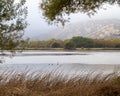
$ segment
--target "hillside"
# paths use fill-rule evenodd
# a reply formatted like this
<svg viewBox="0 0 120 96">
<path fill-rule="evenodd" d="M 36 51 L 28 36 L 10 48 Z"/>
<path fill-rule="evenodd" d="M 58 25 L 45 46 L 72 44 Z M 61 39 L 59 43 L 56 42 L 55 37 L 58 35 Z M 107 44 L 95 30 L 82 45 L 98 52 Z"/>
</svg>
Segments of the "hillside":
<svg viewBox="0 0 120 96">
<path fill-rule="evenodd" d="M 33 38 L 33 39 L 42 40 L 48 40 L 53 38 L 58 39 L 67 39 L 71 38 L 75 36 L 81 36 L 91 38 L 105 39 L 110 38 L 120 38 L 120 20 L 118 19 L 113 19 L 109 20 L 98 20 L 83 22 L 79 22 L 71 24 L 68 25 L 63 28 L 63 27 L 57 29 L 52 32 L 46 33 L 48 34 L 43 34 L 39 36 Z"/>
</svg>

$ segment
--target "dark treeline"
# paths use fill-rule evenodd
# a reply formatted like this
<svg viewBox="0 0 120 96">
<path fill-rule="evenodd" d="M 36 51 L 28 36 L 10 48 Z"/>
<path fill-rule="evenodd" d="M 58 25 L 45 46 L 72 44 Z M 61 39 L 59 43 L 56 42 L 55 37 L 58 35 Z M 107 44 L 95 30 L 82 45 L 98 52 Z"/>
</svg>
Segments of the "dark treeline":
<svg viewBox="0 0 120 96">
<path fill-rule="evenodd" d="M 94 39 L 82 37 L 77 36 L 79 37 L 74 37 L 70 39 L 65 40 L 63 41 L 64 40 L 53 39 L 45 41 L 31 40 L 22 41 L 24 42 L 20 45 L 18 46 L 20 47 L 24 46 L 24 48 L 32 48 L 36 49 L 39 48 L 37 49 L 42 48 L 61 48 L 68 49 L 83 48 L 120 48 L 120 39 L 106 39 L 108 40 L 100 39 Z"/>
</svg>

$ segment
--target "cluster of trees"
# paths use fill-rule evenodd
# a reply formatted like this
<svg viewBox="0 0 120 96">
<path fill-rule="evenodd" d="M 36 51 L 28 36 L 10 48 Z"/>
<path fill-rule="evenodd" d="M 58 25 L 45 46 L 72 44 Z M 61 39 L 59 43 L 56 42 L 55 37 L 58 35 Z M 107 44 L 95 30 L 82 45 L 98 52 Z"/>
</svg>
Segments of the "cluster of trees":
<svg viewBox="0 0 120 96">
<path fill-rule="evenodd" d="M 31 40 L 26 40 L 22 42 L 24 43 L 22 43 L 17 47 L 20 48 L 24 48 L 22 47 L 27 48 L 35 48 L 33 49 L 42 48 L 63 48 L 63 43 L 65 43 L 61 40 L 51 39 L 52 40 L 45 41 Z"/>
<path fill-rule="evenodd" d="M 44 48 L 61 48 L 68 49 L 83 48 L 120 48 L 120 39 L 109 39 L 105 40 L 101 39 L 94 39 L 82 37 L 77 36 L 79 37 L 73 37 L 72 39 L 68 39 L 63 41 L 61 40 L 53 39 L 46 41 L 37 41 L 33 40 L 31 41 L 27 40 L 23 42 L 24 43 L 19 46 L 19 47 L 24 46 L 26 49 L 29 48 L 27 49 L 31 48 L 35 49 Z"/>
<path fill-rule="evenodd" d="M 24 29 L 27 27 L 26 16 L 27 18 L 27 8 L 25 4 L 26 0 L 5 0 L 0 0 L 0 50 L 11 50 L 13 49 L 21 43 L 23 34 Z M 57 22 L 55 23 L 61 22 L 64 26 L 64 22 L 66 22 L 65 16 L 70 14 L 71 13 L 81 12 L 89 14 L 93 14 L 99 9 L 100 9 L 103 4 L 107 3 L 112 4 L 116 4 L 120 5 L 120 0 L 42 0 L 42 4 L 41 2 L 40 7 L 43 11 L 43 14 L 45 18 L 49 23 L 52 22 Z M 69 40 L 65 41 L 57 40 L 57 43 L 56 41 L 51 43 L 44 41 L 46 43 L 44 44 L 42 40 L 41 44 L 39 44 L 37 45 L 48 47 L 65 47 L 70 46 L 81 47 L 81 45 L 75 45 L 77 44 L 73 42 L 76 40 L 73 38 L 74 40 Z M 93 44 L 90 43 L 93 41 L 89 40 L 88 41 L 85 39 L 87 44 L 86 45 L 82 44 L 82 47 L 93 47 Z M 32 43 L 33 42 L 29 42 L 33 44 L 36 42 L 38 43 L 38 41 L 35 41 Z M 102 44 L 98 44 L 101 48 Z M 97 41 L 100 42 L 104 42 L 102 41 Z M 119 48 L 119 45 L 115 45 L 118 46 Z M 94 47 L 96 47 L 95 44 Z M 105 42 L 107 42 L 106 40 Z M 34 46 L 36 45 L 32 45 Z M 111 43 L 110 44 L 111 46 Z"/>
<path fill-rule="evenodd" d="M 61 40 L 57 40 L 41 41 L 33 41 L 25 40 L 27 41 L 22 40 L 22 37 L 24 33 L 24 30 L 27 26 L 26 17 L 27 19 L 27 12 L 28 12 L 25 2 L 26 4 L 26 0 L 0 0 L 0 54 L 6 50 L 12 50 L 15 48 L 58 48 L 73 49 L 83 47 L 89 48 L 98 47 L 120 47 L 120 44 L 118 39 L 117 41 L 111 40 L 106 41 L 102 40 L 93 40 L 86 38 L 79 37 L 75 37 L 71 39 L 63 41 Z M 116 4 L 120 5 L 120 0 L 42 0 L 42 2 L 40 5 L 40 9 L 42 9 L 43 14 L 44 18 L 48 21 L 49 24 L 55 23 L 59 23 L 60 22 L 64 27 L 64 23 L 68 21 L 69 19 L 70 18 L 66 19 L 66 14 L 68 15 L 71 13 L 81 12 L 86 13 L 89 15 L 93 15 L 98 9 L 100 9 L 103 4 L 107 3 L 112 4 Z"/>
<path fill-rule="evenodd" d="M 26 16 L 27 18 L 27 7 L 25 5 L 25 0 L 21 0 L 17 2 L 14 2 L 17 0 L 0 0 L 0 50 L 11 50 L 15 48 L 17 44 L 19 44 L 21 42 L 23 34 L 24 29 L 27 27 Z"/>
<path fill-rule="evenodd" d="M 120 0 L 43 0 L 41 4 L 40 3 L 40 7 L 43 11 L 43 14 L 45 18 L 48 22 L 49 24 L 58 23 L 60 22 L 61 23 L 64 25 L 64 23 L 68 21 L 70 19 L 65 17 L 67 16 L 65 15 L 70 15 L 72 13 L 76 13 L 80 12 L 86 14 L 88 14 L 90 16 L 95 14 L 99 9 L 103 7 L 104 4 L 116 4 L 120 5 Z"/>
<path fill-rule="evenodd" d="M 68 40 L 68 41 L 67 45 L 68 44 L 71 46 L 66 46 L 65 44 L 65 48 L 67 48 L 67 49 L 71 47 L 72 48 L 120 48 L 120 40 L 118 39 L 110 39 L 106 40 L 102 39 L 95 39 L 80 37 L 73 37 L 72 39 Z"/>
</svg>

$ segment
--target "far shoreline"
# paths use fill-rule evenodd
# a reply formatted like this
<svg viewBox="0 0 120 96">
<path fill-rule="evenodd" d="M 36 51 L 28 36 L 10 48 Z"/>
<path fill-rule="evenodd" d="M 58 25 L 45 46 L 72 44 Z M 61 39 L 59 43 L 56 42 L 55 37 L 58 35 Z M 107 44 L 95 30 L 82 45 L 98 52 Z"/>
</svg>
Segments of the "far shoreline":
<svg viewBox="0 0 120 96">
<path fill-rule="evenodd" d="M 110 51 L 114 50 L 112 51 L 116 50 L 120 51 L 120 48 L 79 48 L 71 49 L 57 48 L 23 48 L 25 49 L 20 48 L 17 48 L 13 50 L 24 50 L 22 51 L 27 50 L 51 50 L 55 51 L 53 50 L 58 51 L 98 51 L 107 50 L 105 51 L 110 50 L 108 51 L 112 50 Z"/>
</svg>

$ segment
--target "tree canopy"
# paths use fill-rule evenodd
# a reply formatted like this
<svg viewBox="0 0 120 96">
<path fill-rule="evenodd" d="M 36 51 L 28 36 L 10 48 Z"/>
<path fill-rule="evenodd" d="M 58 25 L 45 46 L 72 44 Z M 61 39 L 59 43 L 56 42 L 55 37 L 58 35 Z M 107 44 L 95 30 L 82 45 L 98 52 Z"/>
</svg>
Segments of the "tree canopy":
<svg viewBox="0 0 120 96">
<path fill-rule="evenodd" d="M 44 14 L 45 18 L 48 22 L 49 23 L 58 23 L 60 22 L 64 24 L 64 22 L 65 22 L 69 19 L 67 18 L 66 20 L 65 16 L 66 14 L 69 15 L 71 13 L 75 13 L 80 12 L 85 13 L 89 15 L 92 15 L 98 11 L 96 10 L 98 10 L 105 4 L 119 4 L 120 6 L 120 0 L 43 0 L 41 4 L 40 3 L 40 7 L 43 11 L 43 16 Z"/>
<path fill-rule="evenodd" d="M 27 7 L 25 5 L 26 0 L 25 2 L 25 0 L 21 0 L 17 2 L 16 0 L 0 0 L 0 50 L 10 50 L 15 47 L 15 44 L 18 44 L 21 40 L 23 33 L 24 29 L 26 28 L 27 24 L 26 19 L 25 21 L 27 14 Z"/>
</svg>

